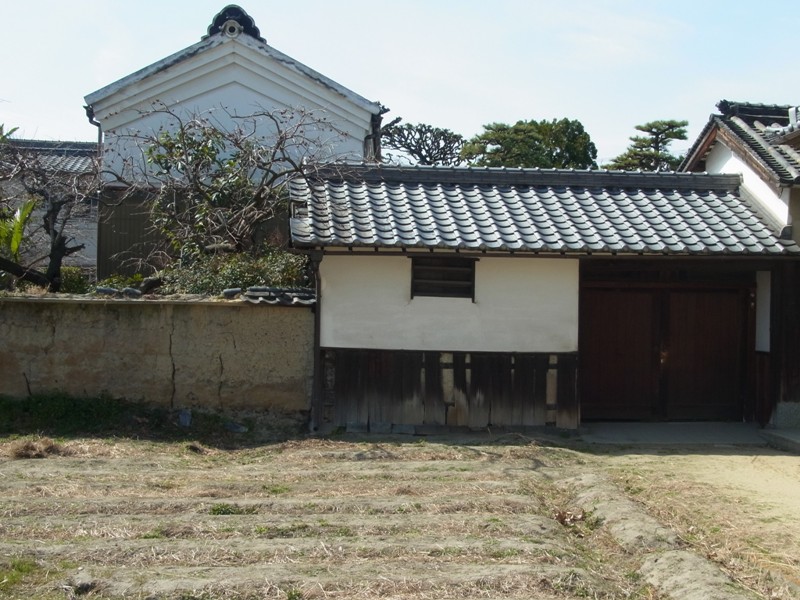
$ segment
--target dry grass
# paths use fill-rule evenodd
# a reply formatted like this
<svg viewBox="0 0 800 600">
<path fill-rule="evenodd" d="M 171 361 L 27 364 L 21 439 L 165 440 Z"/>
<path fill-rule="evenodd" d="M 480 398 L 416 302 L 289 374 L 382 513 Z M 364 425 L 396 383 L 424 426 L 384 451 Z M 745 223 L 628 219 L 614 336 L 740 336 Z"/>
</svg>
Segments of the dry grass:
<svg viewBox="0 0 800 600">
<path fill-rule="evenodd" d="M 39 437 L 34 439 L 25 439 L 19 440 L 11 444 L 9 450 L 10 456 L 14 459 L 39 459 L 57 456 L 69 456 L 73 455 L 73 451 L 70 447 L 61 445 L 48 437 Z"/>
<path fill-rule="evenodd" d="M 604 472 L 609 468 L 602 458 L 512 437 L 499 440 L 426 441 L 310 439 L 228 450 L 194 442 L 151 442 L 75 439 L 68 444 L 73 453 L 66 459 L 31 462 L 7 461 L 0 476 L 0 576 L 13 559 L 35 565 L 12 585 L 0 583 L 0 597 L 62 599 L 68 597 L 118 598 L 172 600 L 283 598 L 389 598 L 421 600 L 429 598 L 658 599 L 658 594 L 637 575 L 642 556 L 624 549 L 591 511 L 576 506 L 569 487 L 559 483 L 578 473 Z M 684 544 L 695 546 L 764 597 L 784 590 L 774 578 L 797 567 L 797 559 L 748 541 L 744 514 L 715 512 L 709 489 L 662 477 L 654 470 L 617 472 L 618 486 L 682 536 Z M 10 456 L 24 440 L 0 441 L 0 453 Z"/>
<path fill-rule="evenodd" d="M 176 600 L 224 598 L 490 598 L 652 598 L 653 590 L 628 576 L 636 567 L 636 558 L 625 554 L 605 532 L 593 529 L 570 508 L 569 494 L 552 483 L 549 472 L 580 463 L 578 454 L 517 439 L 476 443 L 393 441 L 298 440 L 267 446 L 226 450 L 193 443 L 161 443 L 114 440 L 103 443 L 78 438 L 70 443 L 76 450 L 70 459 L 6 467 L 0 485 L 0 552 L 0 564 L 8 553 L 34 557 L 38 568 L 9 589 L 20 597 L 63 597 L 64 588 L 93 584 L 88 598 L 152 598 Z M 573 515 L 562 526 L 556 515 Z M 0 451 L 9 452 L 13 443 L 0 444 Z"/>
<path fill-rule="evenodd" d="M 800 598 L 800 560 L 798 540 L 789 532 L 771 533 L 754 518 L 753 506 L 743 506 L 739 500 L 722 495 L 720 490 L 682 477 L 666 476 L 663 470 L 646 468 L 634 472 L 617 473 L 616 478 L 618 485 L 644 506 L 649 513 L 678 533 L 682 542 L 715 563 L 734 580 L 765 599 Z"/>
</svg>

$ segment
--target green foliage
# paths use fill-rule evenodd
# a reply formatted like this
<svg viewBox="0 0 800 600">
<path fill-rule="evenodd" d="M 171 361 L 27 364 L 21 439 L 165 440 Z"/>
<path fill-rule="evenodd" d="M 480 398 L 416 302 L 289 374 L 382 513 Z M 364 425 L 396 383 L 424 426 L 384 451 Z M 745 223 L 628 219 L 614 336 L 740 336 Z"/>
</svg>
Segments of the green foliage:
<svg viewBox="0 0 800 600">
<path fill-rule="evenodd" d="M 125 422 L 130 413 L 130 406 L 123 401 L 105 396 L 97 398 L 79 398 L 61 393 L 46 393 L 20 399 L 0 396 L 0 413 L 4 418 L 0 419 L 0 435 L 14 433 L 39 432 L 55 435 L 61 435 L 85 432 L 99 431 Z"/>
<path fill-rule="evenodd" d="M 90 293 L 90 284 L 88 279 L 79 267 L 75 266 L 61 266 L 61 286 L 59 291 L 63 293 L 82 294 Z"/>
<path fill-rule="evenodd" d="M 187 266 L 174 266 L 162 273 L 163 284 L 161 289 L 164 294 L 219 294 L 226 288 L 240 287 L 245 288 L 255 286 L 296 287 L 304 285 L 304 278 L 306 267 L 306 257 L 279 250 L 272 250 L 261 256 L 240 253 L 203 256 L 198 258 Z"/>
<path fill-rule="evenodd" d="M 24 577 L 33 573 L 39 569 L 39 565 L 32 559 L 18 557 L 12 559 L 7 563 L 0 563 L 0 591 L 7 589 L 21 582 Z M 0 134 L 2 134 L 2 128 L 0 125 Z"/>
<path fill-rule="evenodd" d="M 137 273 L 133 275 L 124 275 L 116 274 L 97 282 L 97 287 L 107 287 L 117 289 L 122 289 L 128 287 L 139 288 L 145 277 L 140 273 Z"/>
<path fill-rule="evenodd" d="M 8 139 L 13 130 L 7 132 L 0 124 L 0 181 L 13 180 L 14 184 L 4 191 L 11 191 L 11 197 L 2 199 L 3 205 L 0 209 L 0 271 L 5 272 L 3 279 L 13 284 L 14 279 L 45 287 L 51 292 L 60 291 L 62 265 L 65 258 L 83 249 L 84 244 L 74 244 L 74 239 L 67 234 L 69 221 L 73 215 L 73 208 L 94 197 L 100 186 L 97 169 L 75 172 L 54 166 L 43 154 L 12 144 Z M 42 218 L 40 227 L 36 228 L 49 243 L 47 267 L 44 271 L 20 264 L 20 248 L 26 240 L 32 238 L 33 229 L 28 226 L 35 205 Z M 19 206 L 15 211 L 8 207 Z"/>
<path fill-rule="evenodd" d="M 209 514 L 214 515 L 240 515 L 255 514 L 258 510 L 256 506 L 243 506 L 226 503 L 218 503 L 211 506 L 209 510 Z"/>
<path fill-rule="evenodd" d="M 11 214 L 5 214 L 0 210 L 0 253 L 15 262 L 19 262 L 19 256 L 26 228 L 36 204 L 32 199 L 24 202 Z"/>
<path fill-rule="evenodd" d="M 398 151 L 419 165 L 432 165 L 453 166 L 462 163 L 461 153 L 465 142 L 464 137 L 447 129 L 434 127 L 426 124 L 415 124 L 407 123 L 403 125 L 392 123 L 381 130 L 381 141 L 385 148 Z M 390 161 L 396 157 L 390 156 Z"/>
<path fill-rule="evenodd" d="M 596 168 L 597 148 L 579 120 L 565 119 L 519 121 L 513 125 L 494 123 L 485 125 L 483 133 L 472 138 L 463 148 L 462 157 L 474 166 L 509 167 L 569 168 L 584 169 Z"/>
<path fill-rule="evenodd" d="M 680 165 L 682 158 L 669 153 L 669 145 L 675 140 L 686 140 L 688 121 L 668 120 L 658 120 L 635 126 L 636 130 L 646 134 L 645 136 L 633 136 L 629 138 L 632 143 L 624 153 L 614 158 L 605 168 L 619 170 L 640 170 L 647 171 L 674 170 Z"/>
<path fill-rule="evenodd" d="M 12 128 L 6 131 L 4 124 L 0 124 L 0 144 L 7 142 L 11 137 L 18 129 L 17 127 Z"/>
</svg>

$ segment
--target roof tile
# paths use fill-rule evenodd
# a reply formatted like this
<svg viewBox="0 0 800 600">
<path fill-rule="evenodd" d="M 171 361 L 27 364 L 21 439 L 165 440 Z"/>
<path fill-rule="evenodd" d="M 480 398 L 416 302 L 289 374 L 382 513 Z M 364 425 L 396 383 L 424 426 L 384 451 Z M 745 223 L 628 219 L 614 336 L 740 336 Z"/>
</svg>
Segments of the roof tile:
<svg viewBox="0 0 800 600">
<path fill-rule="evenodd" d="M 356 166 L 346 169 L 339 168 L 310 187 L 306 181 L 292 183 L 293 198 L 306 204 L 292 222 L 292 238 L 296 247 L 359 246 L 394 248 L 408 247 L 567 253 L 605 252 L 609 253 L 732 254 L 800 254 L 796 244 L 778 238 L 738 195 L 739 177 L 698 174 L 600 172 L 596 171 L 515 170 L 420 167 L 411 168 Z"/>
</svg>

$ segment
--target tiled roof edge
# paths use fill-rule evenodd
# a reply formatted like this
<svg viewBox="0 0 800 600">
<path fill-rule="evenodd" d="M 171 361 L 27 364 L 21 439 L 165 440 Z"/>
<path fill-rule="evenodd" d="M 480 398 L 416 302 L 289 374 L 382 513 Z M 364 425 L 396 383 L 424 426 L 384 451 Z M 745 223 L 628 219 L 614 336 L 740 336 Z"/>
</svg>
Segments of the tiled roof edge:
<svg viewBox="0 0 800 600">
<path fill-rule="evenodd" d="M 661 172 L 551 169 L 527 168 L 490 168 L 418 166 L 406 167 L 366 165 L 342 165 L 322 168 L 310 174 L 310 178 L 318 179 L 375 182 L 390 181 L 394 182 L 442 184 L 451 183 L 481 185 L 537 185 L 579 187 L 596 187 L 662 189 L 698 189 L 731 191 L 738 189 L 742 178 L 737 174 L 715 174 L 684 172 Z"/>
<path fill-rule="evenodd" d="M 35 140 L 37 139 L 20 139 L 12 138 L 7 141 L 11 146 L 22 149 L 37 151 L 46 151 L 51 154 L 71 154 L 89 156 L 97 155 L 98 147 L 97 142 L 65 141 Z"/>
<path fill-rule="evenodd" d="M 704 145 L 713 128 L 719 126 L 719 117 L 712 114 L 700 134 L 687 152 L 680 165 L 678 166 L 677 171 L 682 172 L 687 172 L 695 164 L 704 157 L 697 154 Z"/>
<path fill-rule="evenodd" d="M 772 118 L 782 120 L 788 122 L 788 110 L 794 106 L 790 104 L 786 105 L 742 102 L 723 100 L 716 105 L 722 115 L 729 117 L 737 116 L 741 117 L 754 119 L 763 118 Z"/>
<path fill-rule="evenodd" d="M 733 116 L 726 121 L 722 121 L 721 128 L 725 128 L 742 141 L 751 154 L 772 174 L 777 182 L 791 185 L 800 181 L 800 174 L 797 169 L 778 152 L 776 148 L 766 141 L 760 133 L 756 131 L 741 117 Z"/>
</svg>

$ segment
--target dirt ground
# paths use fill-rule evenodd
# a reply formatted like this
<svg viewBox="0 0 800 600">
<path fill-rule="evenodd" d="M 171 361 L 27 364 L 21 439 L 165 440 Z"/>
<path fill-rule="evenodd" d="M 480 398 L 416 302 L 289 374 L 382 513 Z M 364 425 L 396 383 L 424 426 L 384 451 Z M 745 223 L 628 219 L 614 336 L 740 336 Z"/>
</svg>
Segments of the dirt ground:
<svg viewBox="0 0 800 600">
<path fill-rule="evenodd" d="M 760 447 L 718 447 L 634 449 L 583 445 L 567 440 L 481 434 L 458 439 L 405 437 L 316 439 L 224 448 L 197 443 L 75 438 L 47 445 L 44 440 L 0 438 L 0 598 L 115 598 L 189 600 L 224 598 L 395 598 L 399 599 L 458 598 L 610 598 L 675 599 L 800 598 L 800 457 Z M 45 458 L 26 458 L 35 442 Z"/>
</svg>

